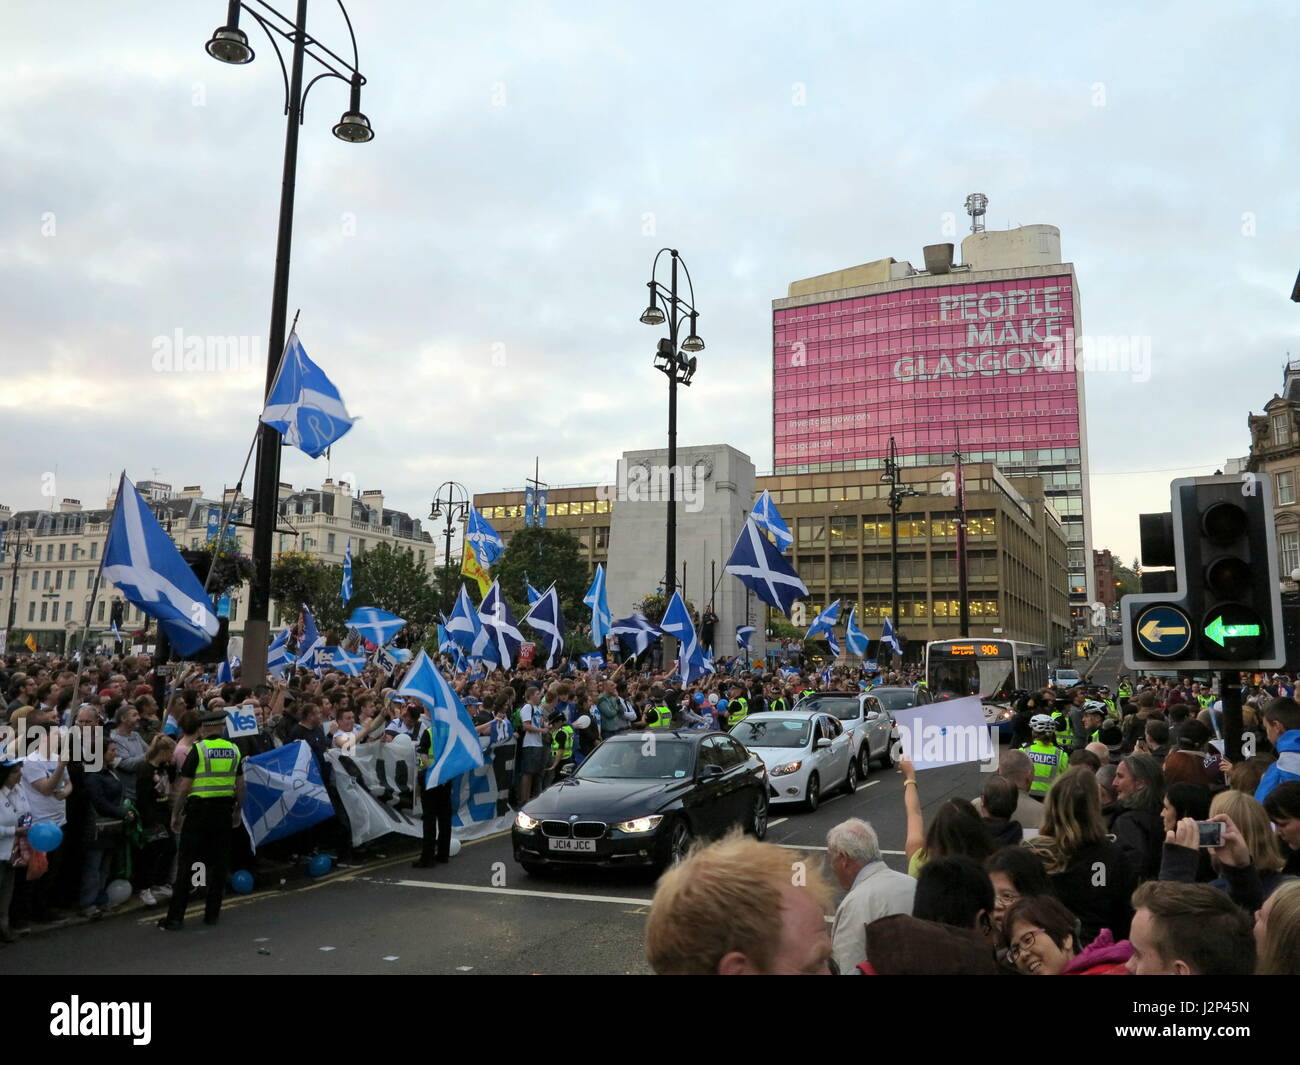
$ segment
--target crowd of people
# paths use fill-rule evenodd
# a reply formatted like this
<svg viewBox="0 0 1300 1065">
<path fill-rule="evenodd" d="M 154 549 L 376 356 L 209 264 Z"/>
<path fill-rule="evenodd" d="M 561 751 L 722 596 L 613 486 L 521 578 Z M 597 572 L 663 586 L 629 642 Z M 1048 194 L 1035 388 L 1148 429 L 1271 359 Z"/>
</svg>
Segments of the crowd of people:
<svg viewBox="0 0 1300 1065">
<path fill-rule="evenodd" d="M 926 819 L 912 762 L 900 761 L 907 820 L 906 872 L 888 868 L 874 827 L 856 817 L 833 827 L 826 838 L 826 874 L 802 855 L 739 836 L 700 847 L 661 879 L 647 925 L 647 957 L 658 973 L 1146 975 L 1300 975 L 1300 747 L 1300 711 L 1291 677 L 1273 677 L 1243 692 L 1248 755 L 1229 764 L 1215 739 L 1223 728 L 1221 704 L 1209 690 L 1157 680 L 1122 681 L 1114 698 L 1104 688 L 1027 694 L 1017 709 L 1029 742 L 1007 747 L 978 797 L 945 799 Z M 1050 773 L 1044 774 L 1035 747 L 1053 751 Z M 832 910 L 836 886 L 843 892 L 828 930 L 822 917 Z"/>
</svg>

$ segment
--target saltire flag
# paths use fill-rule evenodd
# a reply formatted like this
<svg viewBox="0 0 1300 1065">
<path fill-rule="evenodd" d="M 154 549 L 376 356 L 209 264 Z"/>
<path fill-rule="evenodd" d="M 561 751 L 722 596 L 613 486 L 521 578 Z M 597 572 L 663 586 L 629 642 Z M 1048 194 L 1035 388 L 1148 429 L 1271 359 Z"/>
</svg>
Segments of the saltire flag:
<svg viewBox="0 0 1300 1065">
<path fill-rule="evenodd" d="M 337 388 L 321 369 L 308 358 L 295 332 L 290 335 L 285 352 L 260 419 L 264 423 L 278 430 L 286 443 L 297 447 L 314 459 L 349 431 L 356 420 L 349 416 Z"/>
<path fill-rule="evenodd" d="M 360 607 L 355 609 L 347 622 L 348 626 L 371 644 L 380 647 L 390 642 L 405 625 L 405 620 L 391 613 L 375 607 Z"/>
<path fill-rule="evenodd" d="M 394 673 L 399 666 L 411 660 L 412 653 L 409 649 L 394 647 L 384 647 L 379 650 L 377 657 L 379 664 L 390 673 Z"/>
<path fill-rule="evenodd" d="M 528 603 L 530 607 L 543 597 L 543 593 L 538 591 L 525 576 L 525 587 Z"/>
<path fill-rule="evenodd" d="M 272 640 L 268 650 L 267 663 L 267 670 L 270 675 L 278 679 L 282 678 L 287 667 L 292 664 L 293 658 L 288 649 L 290 633 L 289 627 L 285 626 L 277 636 Z"/>
<path fill-rule="evenodd" d="M 770 491 L 765 489 L 753 506 L 752 516 L 757 524 L 773 536 L 779 549 L 783 551 L 790 547 L 793 542 L 793 536 L 771 497 Z"/>
<path fill-rule="evenodd" d="M 620 645 L 624 653 L 636 657 L 642 655 L 661 634 L 660 630 L 641 614 L 634 614 L 627 618 L 615 621 L 609 632 L 619 637 Z"/>
<path fill-rule="evenodd" d="M 563 620 L 556 586 L 552 584 L 545 593 L 533 602 L 521 623 L 526 624 L 541 635 L 547 646 L 547 654 L 546 669 L 553 669 L 555 662 L 563 652 L 564 645 L 563 632 Z"/>
<path fill-rule="evenodd" d="M 342 604 L 345 608 L 353 595 L 352 564 L 351 540 L 348 539 L 342 569 L 342 579 L 340 591 L 340 597 Z"/>
<path fill-rule="evenodd" d="M 832 665 L 827 665 L 821 673 L 821 677 L 823 685 L 829 687 L 831 681 Z"/>
<path fill-rule="evenodd" d="M 465 539 L 473 546 L 477 559 L 482 566 L 490 568 L 499 558 L 506 548 L 500 535 L 491 524 L 476 509 L 471 507 Z"/>
<path fill-rule="evenodd" d="M 491 583 L 491 577 L 481 564 L 473 546 L 467 542 L 463 545 L 463 558 L 461 575 L 470 577 L 475 580 L 478 585 L 481 597 L 486 595 Z"/>
<path fill-rule="evenodd" d="M 901 644 L 894 629 L 890 618 L 886 616 L 883 626 L 881 640 L 881 647 L 890 647 L 895 654 L 901 654 Z"/>
<path fill-rule="evenodd" d="M 736 643 L 738 649 L 747 652 L 749 648 L 750 639 L 757 628 L 752 625 L 741 625 L 736 627 Z"/>
<path fill-rule="evenodd" d="M 489 636 L 483 628 L 479 615 L 469 598 L 467 590 L 462 583 L 455 605 L 446 625 L 446 633 L 470 659 L 478 659 L 489 653 Z"/>
<path fill-rule="evenodd" d="M 817 615 L 805 636 L 805 640 L 821 637 L 825 639 L 829 646 L 833 655 L 837 657 L 840 655 L 840 648 L 835 638 L 834 631 L 834 626 L 838 620 L 840 601 L 838 599 Z"/>
<path fill-rule="evenodd" d="M 684 684 L 713 671 L 707 667 L 704 650 L 698 639 L 693 622 L 679 590 L 673 594 L 660 624 L 661 632 L 679 639 L 679 670 Z"/>
<path fill-rule="evenodd" d="M 726 571 L 736 576 L 763 602 L 778 609 L 789 616 L 795 600 L 808 595 L 807 588 L 794 569 L 782 556 L 779 550 L 764 536 L 751 516 L 747 521 L 737 540 L 725 567 Z"/>
<path fill-rule="evenodd" d="M 319 672 L 320 667 L 317 658 L 317 653 L 326 649 L 325 641 L 318 631 L 312 613 L 304 603 L 303 608 L 302 633 L 299 643 L 298 661 L 305 667 Z"/>
<path fill-rule="evenodd" d="M 865 633 L 855 623 L 855 608 L 850 611 L 846 627 L 846 643 L 850 654 L 864 658 L 867 653 L 869 641 Z"/>
<path fill-rule="evenodd" d="M 219 631 L 219 623 L 203 586 L 132 484 L 123 472 L 104 550 L 102 575 L 121 590 L 126 599 L 147 615 L 156 619 L 177 652 L 186 657 L 210 644 Z"/>
<path fill-rule="evenodd" d="M 591 634 L 592 642 L 599 648 L 603 648 L 613 620 L 608 604 L 605 573 L 603 564 L 598 563 L 592 582 L 582 601 L 592 609 Z"/>
<path fill-rule="evenodd" d="M 603 654 L 595 652 L 581 656 L 581 661 L 586 669 L 590 672 L 594 673 L 605 666 L 605 660 Z"/>
<path fill-rule="evenodd" d="M 441 785 L 485 763 L 485 757 L 474 725 L 464 705 L 422 648 L 398 691 L 399 695 L 418 698 L 430 710 L 430 765 L 424 779 L 425 789 Z"/>
<path fill-rule="evenodd" d="M 122 634 L 118 625 L 116 619 L 112 619 L 111 630 L 115 643 L 121 642 L 123 638 Z"/>
<path fill-rule="evenodd" d="M 275 841 L 297 833 L 334 816 L 335 812 L 321 778 L 318 765 L 310 747 L 305 741 L 299 740 L 267 752 L 249 757 L 242 762 L 245 791 L 242 811 L 253 851 L 262 843 Z"/>
<path fill-rule="evenodd" d="M 512 668 L 524 640 L 509 605 L 500 589 L 499 582 L 494 580 L 479 609 L 478 615 L 484 630 L 488 635 L 486 658 L 507 670 Z"/>
<path fill-rule="evenodd" d="M 344 647 L 333 647 L 332 652 L 332 658 L 331 663 L 332 667 L 350 676 L 360 676 L 365 666 L 365 655 L 361 653 L 349 653 Z"/>
<path fill-rule="evenodd" d="M 797 668 L 789 667 L 780 667 L 780 674 L 788 679 L 798 678 L 800 676 L 800 672 Z"/>
<path fill-rule="evenodd" d="M 218 668 L 216 682 L 219 685 L 230 683 L 234 683 L 233 669 L 241 664 L 239 658 L 235 658 L 233 664 L 229 658 L 224 658 Z"/>
</svg>

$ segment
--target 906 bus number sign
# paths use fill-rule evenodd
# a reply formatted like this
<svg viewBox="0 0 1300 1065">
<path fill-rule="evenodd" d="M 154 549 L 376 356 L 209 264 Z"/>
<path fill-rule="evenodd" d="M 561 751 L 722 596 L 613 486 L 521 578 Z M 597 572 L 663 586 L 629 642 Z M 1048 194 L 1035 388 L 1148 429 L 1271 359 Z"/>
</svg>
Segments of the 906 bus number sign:
<svg viewBox="0 0 1300 1065">
<path fill-rule="evenodd" d="M 1002 647 L 996 644 L 957 644 L 946 647 L 947 653 L 954 657 L 1000 657 L 1004 655 L 1004 651 Z"/>
</svg>

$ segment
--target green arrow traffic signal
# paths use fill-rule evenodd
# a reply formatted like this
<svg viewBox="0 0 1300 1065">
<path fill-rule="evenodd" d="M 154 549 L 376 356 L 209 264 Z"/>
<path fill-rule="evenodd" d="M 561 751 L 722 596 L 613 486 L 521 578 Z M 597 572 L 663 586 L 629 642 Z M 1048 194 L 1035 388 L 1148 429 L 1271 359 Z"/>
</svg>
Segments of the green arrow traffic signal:
<svg viewBox="0 0 1300 1065">
<path fill-rule="evenodd" d="M 1221 647 L 1224 647 L 1226 638 L 1253 636 L 1257 637 L 1261 635 L 1261 626 L 1257 624 L 1224 625 L 1222 615 L 1214 619 L 1205 629 L 1205 635 Z"/>
</svg>

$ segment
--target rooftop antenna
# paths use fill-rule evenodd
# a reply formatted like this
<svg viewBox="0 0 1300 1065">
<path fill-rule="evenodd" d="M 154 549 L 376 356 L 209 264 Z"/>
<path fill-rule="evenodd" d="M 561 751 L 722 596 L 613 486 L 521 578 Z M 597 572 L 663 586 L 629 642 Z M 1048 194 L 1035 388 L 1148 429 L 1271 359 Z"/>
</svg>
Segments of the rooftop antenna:
<svg viewBox="0 0 1300 1065">
<path fill-rule="evenodd" d="M 987 209 L 988 199 L 985 194 L 976 192 L 968 195 L 965 202 L 965 209 L 971 217 L 971 233 L 977 233 L 985 231 L 983 219 Z"/>
</svg>

